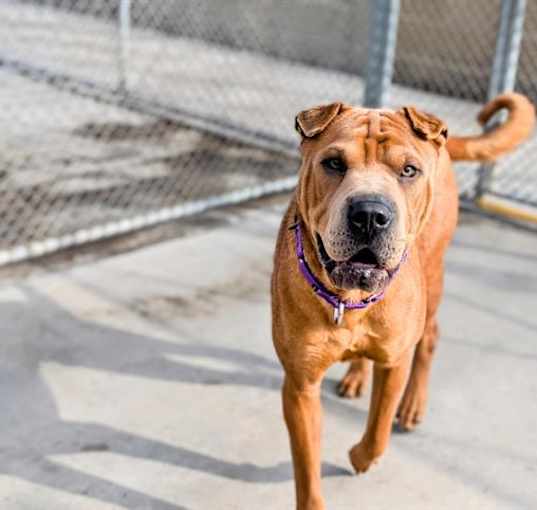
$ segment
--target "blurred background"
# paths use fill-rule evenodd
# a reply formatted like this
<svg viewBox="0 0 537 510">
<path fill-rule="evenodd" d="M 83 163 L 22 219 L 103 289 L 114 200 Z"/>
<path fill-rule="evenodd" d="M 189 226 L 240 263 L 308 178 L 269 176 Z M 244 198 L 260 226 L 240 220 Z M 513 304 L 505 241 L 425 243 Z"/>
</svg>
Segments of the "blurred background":
<svg viewBox="0 0 537 510">
<path fill-rule="evenodd" d="M 412 103 L 446 120 L 452 133 L 478 132 L 474 116 L 487 99 L 510 87 L 537 99 L 537 3 L 478 0 L 469 3 L 420 1 L 377 2 L 373 11 L 366 1 L 192 0 L 107 0 L 5 1 L 0 2 L 2 24 L 0 118 L 2 130 L 0 157 L 1 228 L 0 263 L 6 263 L 130 231 L 212 207 L 293 188 L 298 160 L 292 119 L 298 111 L 323 102 L 341 100 L 355 104 L 399 106 Z M 536 153 L 534 140 L 480 179 L 479 164 L 458 166 L 461 195 L 470 202 L 485 192 L 534 207 L 537 202 Z"/>
<path fill-rule="evenodd" d="M 412 105 L 440 116 L 456 135 L 483 132 L 475 119 L 483 103 L 503 91 L 516 90 L 537 101 L 537 2 L 517 0 L 0 0 L 0 329 L 0 505 L 1 509 L 180 510 L 290 508 L 294 497 L 290 454 L 280 408 L 281 370 L 270 341 L 269 283 L 276 230 L 296 182 L 299 163 L 293 116 L 305 108 L 337 100 L 374 107 Z M 353 510 L 357 504 L 376 509 L 536 509 L 537 371 L 535 300 L 537 293 L 537 140 L 536 136 L 495 165 L 456 164 L 463 214 L 447 260 L 446 291 L 440 319 L 442 335 L 433 373 L 430 408 L 425 424 L 412 435 L 395 435 L 385 459 L 366 476 L 351 478 L 346 453 L 365 425 L 368 400 L 340 400 L 333 390 L 345 366 L 332 368 L 323 387 L 325 418 L 323 481 L 329 510 Z"/>
</svg>

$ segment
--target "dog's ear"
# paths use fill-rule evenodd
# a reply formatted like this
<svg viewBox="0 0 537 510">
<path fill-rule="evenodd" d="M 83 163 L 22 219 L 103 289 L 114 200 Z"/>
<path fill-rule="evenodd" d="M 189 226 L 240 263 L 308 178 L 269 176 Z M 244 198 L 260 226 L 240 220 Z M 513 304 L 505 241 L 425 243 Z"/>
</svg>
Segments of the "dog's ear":
<svg viewBox="0 0 537 510">
<path fill-rule="evenodd" d="M 340 102 L 336 102 L 328 105 L 322 105 L 300 112 L 295 119 L 295 128 L 302 137 L 310 138 L 314 137 L 323 131 L 343 109 L 344 105 Z"/>
<path fill-rule="evenodd" d="M 431 114 L 417 110 L 413 107 L 409 106 L 410 107 L 404 107 L 399 111 L 409 122 L 412 129 L 420 138 L 438 143 L 440 145 L 444 145 L 447 140 L 448 134 L 447 126 L 438 118 Z"/>
</svg>

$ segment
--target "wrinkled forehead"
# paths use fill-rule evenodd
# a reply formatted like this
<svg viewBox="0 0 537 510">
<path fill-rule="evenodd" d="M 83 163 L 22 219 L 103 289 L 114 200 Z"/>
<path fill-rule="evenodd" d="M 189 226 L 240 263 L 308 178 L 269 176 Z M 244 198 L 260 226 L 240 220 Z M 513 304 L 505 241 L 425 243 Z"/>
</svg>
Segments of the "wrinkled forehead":
<svg viewBox="0 0 537 510">
<path fill-rule="evenodd" d="M 366 164 L 381 160 L 385 160 L 389 164 L 395 158 L 414 155 L 428 160 L 433 157 L 435 152 L 430 144 L 417 137 L 404 116 L 392 110 L 386 109 L 376 109 L 352 108 L 339 115 L 320 135 L 309 147 L 304 147 L 306 153 L 311 157 L 322 156 L 332 148 L 341 153 L 345 153 L 347 157 L 356 158 Z"/>
<path fill-rule="evenodd" d="M 376 109 L 352 108 L 335 119 L 325 132 L 324 141 L 329 143 L 335 139 L 346 139 L 367 138 L 379 142 L 383 142 L 388 140 L 399 141 L 413 132 L 403 116 L 390 109 Z"/>
</svg>

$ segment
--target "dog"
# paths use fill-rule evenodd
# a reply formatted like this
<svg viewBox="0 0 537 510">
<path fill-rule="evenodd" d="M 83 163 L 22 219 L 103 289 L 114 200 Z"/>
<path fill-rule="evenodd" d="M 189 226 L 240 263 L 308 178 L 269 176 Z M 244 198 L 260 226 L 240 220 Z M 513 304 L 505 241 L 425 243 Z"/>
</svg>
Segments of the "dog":
<svg viewBox="0 0 537 510">
<path fill-rule="evenodd" d="M 337 101 L 298 113 L 294 123 L 301 138 L 301 162 L 298 184 L 281 223 L 276 246 L 271 287 L 273 344 L 285 373 L 282 394 L 284 416 L 290 438 L 298 510 L 324 510 L 320 477 L 321 406 L 320 387 L 324 372 L 336 361 L 350 361 L 350 366 L 338 389 L 343 397 L 356 397 L 363 393 L 371 361 L 373 365 L 373 388 L 367 424 L 362 438 L 348 453 L 356 473 L 363 473 L 385 452 L 394 422 L 402 429 L 411 430 L 424 418 L 430 367 L 438 336 L 437 313 L 442 294 L 445 253 L 457 224 L 458 194 L 451 160 L 489 161 L 513 149 L 532 133 L 535 117 L 533 105 L 522 95 L 508 92 L 485 105 L 478 118 L 483 125 L 502 107 L 508 110 L 507 120 L 479 137 L 449 137 L 446 125 L 436 117 L 409 106 L 398 110 L 356 108 Z"/>
</svg>

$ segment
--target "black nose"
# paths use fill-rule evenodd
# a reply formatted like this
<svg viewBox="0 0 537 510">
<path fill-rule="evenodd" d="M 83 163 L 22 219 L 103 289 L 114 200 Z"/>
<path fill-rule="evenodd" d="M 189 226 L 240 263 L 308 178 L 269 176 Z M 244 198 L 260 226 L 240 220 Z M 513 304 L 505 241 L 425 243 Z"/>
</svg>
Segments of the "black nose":
<svg viewBox="0 0 537 510">
<path fill-rule="evenodd" d="M 349 204 L 348 215 L 349 224 L 352 231 L 358 234 L 365 234 L 369 235 L 387 229 L 392 222 L 394 214 L 392 208 L 387 204 L 377 199 L 355 199 Z"/>
</svg>

